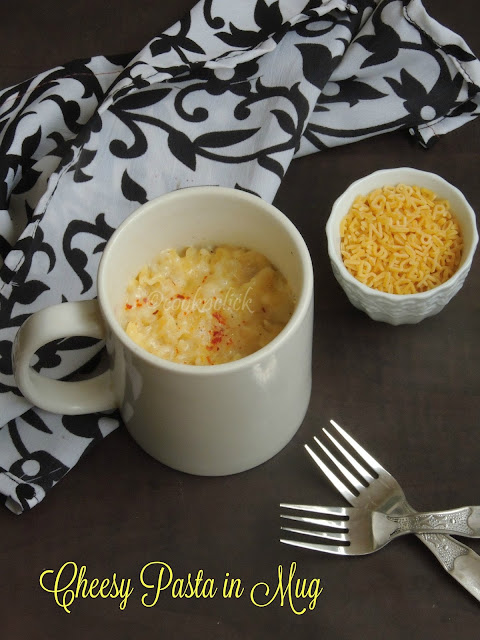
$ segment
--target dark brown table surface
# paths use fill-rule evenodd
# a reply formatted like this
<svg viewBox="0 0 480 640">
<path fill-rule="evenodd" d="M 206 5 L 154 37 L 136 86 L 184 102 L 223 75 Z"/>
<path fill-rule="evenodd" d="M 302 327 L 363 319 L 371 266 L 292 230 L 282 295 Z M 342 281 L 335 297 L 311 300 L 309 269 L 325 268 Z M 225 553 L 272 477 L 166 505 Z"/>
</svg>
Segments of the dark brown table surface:
<svg viewBox="0 0 480 640">
<path fill-rule="evenodd" d="M 388 135 L 293 161 L 274 203 L 290 217 L 304 235 L 313 258 L 316 281 L 313 396 L 306 419 L 291 443 L 272 460 L 251 471 L 224 478 L 199 478 L 172 471 L 144 454 L 121 427 L 96 448 L 32 511 L 17 517 L 5 509 L 0 510 L 0 626 L 4 639 L 146 638 L 215 639 L 323 638 L 328 640 L 478 637 L 480 604 L 444 572 L 436 560 L 415 537 L 405 537 L 372 556 L 347 558 L 311 553 L 279 544 L 279 502 L 290 501 L 345 504 L 309 461 L 302 447 L 333 417 L 349 429 L 400 481 L 412 504 L 419 509 L 442 508 L 479 503 L 480 416 L 480 255 L 475 260 L 464 288 L 440 314 L 415 326 L 394 327 L 373 321 L 352 307 L 333 278 L 327 257 L 324 226 L 333 201 L 351 181 L 375 169 L 408 165 L 438 173 L 462 189 L 475 210 L 480 208 L 480 119 L 446 136 L 428 152 L 413 144 L 405 133 Z M 193 6 L 193 1 L 160 2 L 151 0 L 43 0 L 37 3 L 30 0 L 0 5 L 0 86 L 4 87 L 74 58 L 137 50 Z M 66 562 L 86 567 L 88 578 L 128 578 L 135 589 L 122 612 L 118 599 L 78 598 L 67 615 L 39 585 L 39 575 L 46 569 L 59 570 Z M 139 572 L 151 561 L 169 565 L 176 580 L 199 575 L 214 580 L 219 591 L 214 598 L 175 597 L 170 588 L 161 593 L 155 606 L 143 606 Z M 296 577 L 308 585 L 317 577 L 324 588 L 313 609 L 297 616 L 286 598 L 283 607 L 278 596 L 269 606 L 256 607 L 248 596 L 253 585 L 264 581 L 276 590 L 279 565 L 286 574 L 296 562 Z M 480 52 L 479 9 L 475 0 L 425 0 L 424 5 L 436 19 L 462 35 L 478 56 Z M 224 598 L 221 591 L 227 572 L 240 580 L 245 590 L 240 597 Z M 480 553 L 480 542 L 471 540 L 471 547 Z M 293 600 L 297 611 L 307 603 Z"/>
</svg>

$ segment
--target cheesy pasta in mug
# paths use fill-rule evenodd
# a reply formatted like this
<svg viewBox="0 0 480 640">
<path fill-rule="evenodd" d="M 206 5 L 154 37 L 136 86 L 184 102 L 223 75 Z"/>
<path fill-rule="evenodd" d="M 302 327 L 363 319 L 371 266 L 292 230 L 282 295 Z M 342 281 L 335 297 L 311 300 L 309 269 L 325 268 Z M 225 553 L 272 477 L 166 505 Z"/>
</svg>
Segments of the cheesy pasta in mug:
<svg viewBox="0 0 480 640">
<path fill-rule="evenodd" d="M 195 365 L 213 365 L 237 360 L 258 350 L 275 338 L 289 321 L 295 306 L 295 300 L 285 277 L 260 253 L 245 248 L 229 246 L 195 248 L 190 246 L 180 253 L 173 249 L 162 250 L 155 262 L 144 266 L 128 285 L 120 320 L 128 336 L 148 352 L 173 362 Z"/>
</svg>

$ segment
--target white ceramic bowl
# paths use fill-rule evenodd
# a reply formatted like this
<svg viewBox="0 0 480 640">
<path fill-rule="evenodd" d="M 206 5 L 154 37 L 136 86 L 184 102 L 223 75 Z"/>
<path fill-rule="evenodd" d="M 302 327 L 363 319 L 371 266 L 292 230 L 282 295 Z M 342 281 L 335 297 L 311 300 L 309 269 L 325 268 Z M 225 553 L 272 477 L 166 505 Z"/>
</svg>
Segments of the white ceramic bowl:
<svg viewBox="0 0 480 640">
<path fill-rule="evenodd" d="M 439 312 L 461 288 L 469 271 L 478 241 L 475 213 L 464 196 L 458 189 L 436 174 L 406 167 L 377 171 L 354 182 L 334 203 L 326 228 L 328 251 L 334 274 L 352 304 L 363 311 L 373 319 L 395 325 L 416 323 Z M 459 268 L 448 281 L 428 291 L 415 294 L 399 295 L 378 291 L 360 282 L 348 271 L 343 262 L 340 250 L 340 222 L 349 210 L 356 196 L 360 194 L 367 194 L 377 188 L 387 185 L 395 185 L 400 183 L 424 187 L 433 190 L 439 197 L 448 199 L 460 225 L 464 241 L 464 250 Z"/>
</svg>

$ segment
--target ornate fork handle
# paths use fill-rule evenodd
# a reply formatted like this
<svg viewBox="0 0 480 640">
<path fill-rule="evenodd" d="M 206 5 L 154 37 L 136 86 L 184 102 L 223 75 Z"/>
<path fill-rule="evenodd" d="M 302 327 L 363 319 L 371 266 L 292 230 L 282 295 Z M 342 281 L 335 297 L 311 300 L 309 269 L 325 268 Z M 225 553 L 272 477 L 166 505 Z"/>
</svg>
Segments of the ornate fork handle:
<svg viewBox="0 0 480 640">
<path fill-rule="evenodd" d="M 458 582 L 478 600 L 480 601 L 480 557 L 472 549 L 453 538 L 448 535 L 433 533 L 420 533 L 416 536 L 426 545 L 439 561 L 443 568 Z M 391 511 L 389 515 L 397 514 L 402 517 L 412 515 L 417 515 L 417 512 L 405 501 L 400 501 Z"/>
<path fill-rule="evenodd" d="M 409 515 L 387 515 L 388 519 L 394 524 L 396 528 L 392 533 L 392 537 L 404 533 L 445 533 L 455 535 L 463 535 L 471 537 L 480 537 L 480 507 L 464 507 L 460 508 L 441 512 L 417 513 Z"/>
</svg>

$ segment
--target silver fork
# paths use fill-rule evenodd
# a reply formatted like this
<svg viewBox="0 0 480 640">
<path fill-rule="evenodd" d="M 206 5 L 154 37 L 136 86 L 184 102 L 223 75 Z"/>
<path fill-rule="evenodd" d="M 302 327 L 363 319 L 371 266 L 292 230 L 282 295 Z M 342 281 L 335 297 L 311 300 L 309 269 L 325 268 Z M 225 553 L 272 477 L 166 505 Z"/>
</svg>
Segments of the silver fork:
<svg viewBox="0 0 480 640">
<path fill-rule="evenodd" d="M 396 515 L 409 515 L 416 512 L 408 503 L 403 491 L 397 481 L 362 447 L 343 429 L 332 420 L 331 424 L 356 453 L 363 464 L 351 455 L 340 442 L 325 429 L 323 429 L 343 461 L 338 460 L 334 454 L 315 437 L 316 442 L 334 464 L 340 473 L 340 477 L 333 473 L 329 468 L 309 446 L 305 445 L 307 451 L 321 470 L 350 504 Z M 480 557 L 472 549 L 447 535 L 433 534 L 418 534 L 419 539 L 426 545 L 439 561 L 444 569 L 478 600 L 480 600 Z M 357 476 L 345 466 L 345 462 L 350 464 Z M 349 483 L 353 491 L 345 483 Z M 367 470 L 363 465 L 369 466 Z"/>
<path fill-rule="evenodd" d="M 287 527 L 281 527 L 286 532 L 315 537 L 327 541 L 323 543 L 311 542 L 295 539 L 281 539 L 281 542 L 295 546 L 328 553 L 344 555 L 363 555 L 375 552 L 399 536 L 411 533 L 446 533 L 471 537 L 480 537 L 480 506 L 466 507 L 440 512 L 418 513 L 402 516 L 390 515 L 377 511 L 373 511 L 363 508 L 328 507 L 312 505 L 289 504 L 283 503 L 279 507 L 313 514 L 308 516 L 281 514 L 281 518 L 315 525 L 315 529 L 306 529 Z M 332 541 L 341 543 L 332 545 Z M 327 520 L 324 516 L 331 516 Z"/>
</svg>

